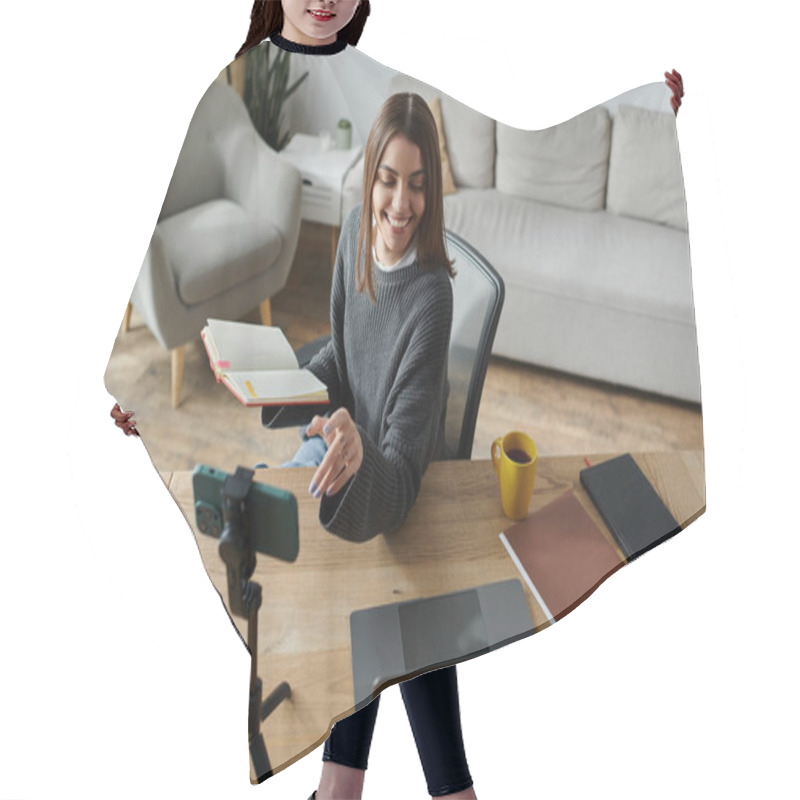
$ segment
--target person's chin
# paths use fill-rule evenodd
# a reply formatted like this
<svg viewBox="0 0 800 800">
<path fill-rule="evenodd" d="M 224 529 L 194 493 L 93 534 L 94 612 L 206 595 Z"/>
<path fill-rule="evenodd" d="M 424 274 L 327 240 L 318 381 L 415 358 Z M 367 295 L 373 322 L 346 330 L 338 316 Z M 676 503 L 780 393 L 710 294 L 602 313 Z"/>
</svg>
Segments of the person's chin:
<svg viewBox="0 0 800 800">
<path fill-rule="evenodd" d="M 386 250 L 394 256 L 394 257 L 399 259 L 405 253 L 409 246 L 413 237 L 413 233 L 400 235 L 389 234 L 384 236 L 384 241 L 387 246 Z"/>
</svg>

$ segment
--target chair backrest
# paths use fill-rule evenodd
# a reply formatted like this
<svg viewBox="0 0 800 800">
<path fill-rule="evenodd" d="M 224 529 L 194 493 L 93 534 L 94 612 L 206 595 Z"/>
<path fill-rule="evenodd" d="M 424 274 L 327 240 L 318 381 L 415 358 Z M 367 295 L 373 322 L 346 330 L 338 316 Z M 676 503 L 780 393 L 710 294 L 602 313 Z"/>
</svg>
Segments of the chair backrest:
<svg viewBox="0 0 800 800">
<path fill-rule="evenodd" d="M 470 459 L 478 411 L 490 355 L 504 299 L 504 283 L 498 273 L 478 251 L 458 235 L 447 230 L 446 237 L 448 253 L 457 274 L 453 282 L 453 320 L 449 351 L 448 376 L 449 390 L 446 413 L 445 432 L 445 456 L 449 459 Z"/>
<path fill-rule="evenodd" d="M 197 106 L 187 131 L 159 216 L 159 221 L 180 212 L 205 202 L 225 197 L 225 167 L 221 145 L 232 129 L 253 127 L 246 107 L 236 91 L 221 79 L 215 79 L 208 88 Z"/>
</svg>

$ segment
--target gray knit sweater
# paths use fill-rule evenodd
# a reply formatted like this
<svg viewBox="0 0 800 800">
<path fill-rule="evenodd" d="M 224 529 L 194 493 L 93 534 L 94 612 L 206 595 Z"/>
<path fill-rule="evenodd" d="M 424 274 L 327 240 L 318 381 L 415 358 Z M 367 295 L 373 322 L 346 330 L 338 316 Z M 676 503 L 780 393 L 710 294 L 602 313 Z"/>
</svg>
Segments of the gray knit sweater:
<svg viewBox="0 0 800 800">
<path fill-rule="evenodd" d="M 326 529 L 348 540 L 362 541 L 400 527 L 415 502 L 423 475 L 430 461 L 443 448 L 444 416 L 447 391 L 447 360 L 452 319 L 452 286 L 444 267 L 427 271 L 417 262 L 396 271 L 374 270 L 377 305 L 355 287 L 355 265 L 361 208 L 353 209 L 342 227 L 333 280 L 331 308 L 331 340 L 307 366 L 328 387 L 331 411 L 342 406 L 347 408 L 361 435 L 364 457 L 360 470 L 337 495 L 321 499 L 320 522 Z"/>
</svg>

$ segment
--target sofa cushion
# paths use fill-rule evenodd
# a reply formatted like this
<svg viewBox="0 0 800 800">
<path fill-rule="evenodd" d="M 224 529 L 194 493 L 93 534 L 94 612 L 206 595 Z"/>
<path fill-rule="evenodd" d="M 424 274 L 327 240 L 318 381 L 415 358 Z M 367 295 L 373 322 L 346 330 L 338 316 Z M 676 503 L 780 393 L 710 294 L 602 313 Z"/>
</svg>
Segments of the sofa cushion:
<svg viewBox="0 0 800 800">
<path fill-rule="evenodd" d="M 451 194 L 457 191 L 452 175 L 443 127 L 440 99 L 437 97 L 427 102 L 430 108 L 434 119 L 437 131 L 442 172 L 442 194 Z"/>
<path fill-rule="evenodd" d="M 608 181 L 607 208 L 611 212 L 687 230 L 688 226 L 685 197 L 674 113 L 665 113 L 622 104 L 617 111 L 613 127 Z"/>
<path fill-rule="evenodd" d="M 509 196 L 496 190 L 476 191 L 461 190 L 456 194 L 445 197 L 445 226 L 463 237 L 480 251 L 502 276 L 508 293 L 516 287 L 532 287 L 541 292 L 629 312 L 694 325 L 688 236 L 682 231 L 600 211 L 580 212 Z"/>
<path fill-rule="evenodd" d="M 607 110 L 600 105 L 563 123 L 541 131 L 525 131 L 498 123 L 497 128 L 496 187 L 502 193 L 581 210 L 596 210 L 604 208 L 611 133 L 611 119 Z"/>
<path fill-rule="evenodd" d="M 479 188 L 491 188 L 494 184 L 495 132 L 495 121 L 422 82 L 401 74 L 392 79 L 390 92 L 416 92 L 429 102 L 436 97 L 440 98 L 444 134 L 447 142 L 447 150 L 453 177 L 458 187 Z"/>
<path fill-rule="evenodd" d="M 229 289 L 267 270 L 277 260 L 283 242 L 280 232 L 272 226 L 247 215 L 242 207 L 229 200 L 213 200 L 179 213 L 161 221 L 158 226 L 175 279 L 179 296 L 184 303 L 192 305 L 217 297 Z"/>
</svg>

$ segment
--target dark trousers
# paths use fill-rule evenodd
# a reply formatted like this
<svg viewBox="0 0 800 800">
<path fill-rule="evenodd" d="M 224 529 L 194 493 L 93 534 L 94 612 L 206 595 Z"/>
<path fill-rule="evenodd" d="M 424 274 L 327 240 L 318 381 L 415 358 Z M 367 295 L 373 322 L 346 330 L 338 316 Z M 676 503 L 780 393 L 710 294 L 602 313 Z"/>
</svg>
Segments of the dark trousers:
<svg viewBox="0 0 800 800">
<path fill-rule="evenodd" d="M 430 795 L 435 797 L 463 790 L 473 786 L 467 763 L 462 736 L 456 672 L 455 666 L 430 672 L 399 684 L 424 772 Z M 324 747 L 323 760 L 363 770 L 367 768 L 368 757 L 377 715 L 380 696 L 363 709 L 335 724 Z"/>
</svg>

